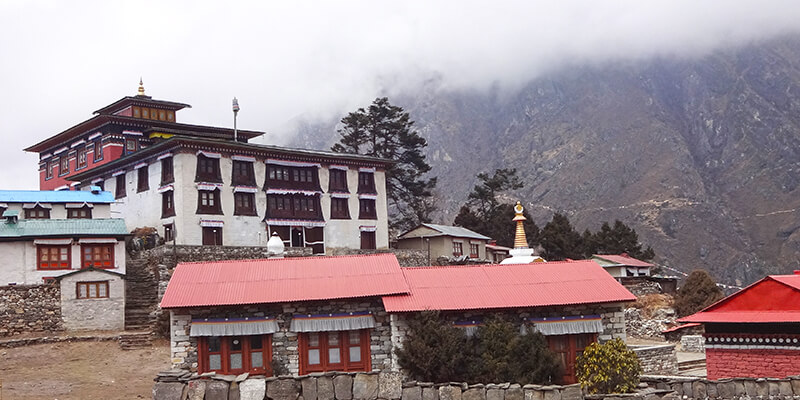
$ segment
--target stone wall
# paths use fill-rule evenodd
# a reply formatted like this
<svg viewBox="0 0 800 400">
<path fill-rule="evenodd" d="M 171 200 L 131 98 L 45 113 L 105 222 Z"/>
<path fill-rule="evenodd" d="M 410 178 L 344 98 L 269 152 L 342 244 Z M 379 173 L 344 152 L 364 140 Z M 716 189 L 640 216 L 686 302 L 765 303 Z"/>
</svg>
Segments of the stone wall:
<svg viewBox="0 0 800 400">
<path fill-rule="evenodd" d="M 710 380 L 698 378 L 667 376 L 642 376 L 640 381 L 658 389 L 674 391 L 676 398 L 691 399 L 740 399 L 744 400 L 755 399 L 790 399 L 800 397 L 800 376 L 793 376 L 783 379 L 751 378 L 745 378 Z"/>
<path fill-rule="evenodd" d="M 425 266 L 433 265 L 433 260 L 429 263 L 426 251 L 414 249 L 386 249 L 370 250 L 343 248 L 328 248 L 328 255 L 336 256 L 341 255 L 369 254 L 382 253 L 393 253 L 396 257 L 400 266 L 404 267 Z"/>
<path fill-rule="evenodd" d="M 642 372 L 647 374 L 673 375 L 678 373 L 677 360 L 677 356 L 674 343 L 665 345 L 647 346 L 629 346 L 629 348 L 635 352 L 642 368 Z"/>
<path fill-rule="evenodd" d="M 682 351 L 687 352 L 692 352 L 701 353 L 705 352 L 705 340 L 702 335 L 685 335 L 681 337 L 680 342 Z"/>
<path fill-rule="evenodd" d="M 70 275 L 59 280 L 61 288 L 61 311 L 65 329 L 70 330 L 123 330 L 125 323 L 125 282 L 121 276 L 103 271 L 85 270 L 79 273 Z M 77 298 L 77 285 L 81 282 L 106 282 L 108 286 L 107 298 Z"/>
<path fill-rule="evenodd" d="M 203 379 L 181 371 L 169 371 L 159 375 L 153 390 L 153 400 L 180 400 L 186 398 L 192 399 L 221 400 L 235 399 L 262 400 L 268 399 L 281 400 L 365 400 L 369 399 L 404 400 L 580 400 L 584 398 L 579 385 L 551 386 L 508 384 L 480 384 L 452 383 L 438 384 L 419 382 L 403 382 L 399 373 L 386 372 L 376 373 L 336 373 L 316 374 L 300 377 L 280 377 L 276 378 L 250 377 L 245 374 L 238 376 L 213 376 Z"/>
<path fill-rule="evenodd" d="M 196 371 L 198 366 L 197 339 L 189 336 L 192 318 L 225 318 L 260 317 L 266 316 L 275 317 L 280 330 L 272 335 L 272 358 L 276 364 L 286 367 L 288 374 L 299 375 L 299 356 L 298 333 L 289 330 L 292 314 L 322 314 L 370 311 L 375 319 L 375 327 L 370 330 L 370 349 L 372 370 L 388 370 L 391 366 L 392 343 L 389 316 L 383 308 L 380 299 L 362 299 L 349 301 L 315 301 L 292 303 L 192 309 L 188 311 L 176 310 L 171 313 L 170 331 L 173 367 L 187 370 Z"/>
<path fill-rule="evenodd" d="M 16 286 L 0 286 L 0 337 L 32 332 L 45 332 L 60 331 L 64 329 L 61 316 L 61 292 L 57 284 L 46 284 L 44 285 Z"/>
</svg>

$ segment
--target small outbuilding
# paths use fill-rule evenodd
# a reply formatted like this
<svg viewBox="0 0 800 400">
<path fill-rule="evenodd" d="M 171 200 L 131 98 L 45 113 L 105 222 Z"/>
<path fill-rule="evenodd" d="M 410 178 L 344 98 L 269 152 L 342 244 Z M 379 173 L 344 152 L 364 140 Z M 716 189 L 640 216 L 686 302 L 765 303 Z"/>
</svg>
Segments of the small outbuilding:
<svg viewBox="0 0 800 400">
<path fill-rule="evenodd" d="M 124 275 L 112 271 L 90 267 L 61 275 L 54 279 L 59 282 L 61 295 L 61 313 L 65 329 L 70 330 L 123 330 L 125 321 L 125 286 Z"/>
<path fill-rule="evenodd" d="M 705 345 L 708 379 L 715 379 L 741 377 L 764 377 L 781 378 L 800 374 L 800 271 L 795 271 L 795 275 L 771 275 L 704 309 L 699 312 L 678 320 L 687 323 L 703 323 L 705 330 Z"/>
<path fill-rule="evenodd" d="M 626 252 L 618 255 L 604 254 L 600 255 L 594 254 L 591 259 L 599 264 L 612 276 L 616 278 L 631 277 L 650 276 L 653 264 L 648 263 L 629 256 Z"/>
<path fill-rule="evenodd" d="M 462 227 L 424 223 L 398 236 L 397 247 L 401 249 L 415 249 L 427 251 L 431 260 L 440 257 L 458 257 L 467 256 L 471 259 L 487 259 L 486 245 L 490 238 L 486 236 Z"/>
</svg>

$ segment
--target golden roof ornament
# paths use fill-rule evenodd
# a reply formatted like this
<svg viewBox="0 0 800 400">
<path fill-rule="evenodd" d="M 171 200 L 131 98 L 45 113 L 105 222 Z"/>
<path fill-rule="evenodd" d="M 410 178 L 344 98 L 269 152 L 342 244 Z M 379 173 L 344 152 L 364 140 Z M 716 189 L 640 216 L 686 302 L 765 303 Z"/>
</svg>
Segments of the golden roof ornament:
<svg viewBox="0 0 800 400">
<path fill-rule="evenodd" d="M 140 96 L 145 96 L 145 90 L 143 86 L 143 81 L 141 77 L 140 76 L 140 80 L 137 95 Z"/>
<path fill-rule="evenodd" d="M 514 248 L 527 248 L 528 246 L 526 235 L 523 225 L 523 222 L 527 219 L 523 215 L 524 208 L 519 201 L 514 205 L 515 216 L 512 221 L 516 222 L 516 230 L 515 235 Z"/>
</svg>

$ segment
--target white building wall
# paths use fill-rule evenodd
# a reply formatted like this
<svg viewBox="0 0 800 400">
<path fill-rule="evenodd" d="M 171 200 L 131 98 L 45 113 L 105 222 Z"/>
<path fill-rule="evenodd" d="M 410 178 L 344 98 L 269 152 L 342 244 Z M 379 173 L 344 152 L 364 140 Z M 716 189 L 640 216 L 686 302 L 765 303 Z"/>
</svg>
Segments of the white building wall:
<svg viewBox="0 0 800 400">
<path fill-rule="evenodd" d="M 91 205 L 92 209 L 92 219 L 107 218 L 111 218 L 110 213 L 111 204 L 106 203 L 97 203 Z M 50 219 L 67 219 L 67 210 L 64 203 L 40 203 L 50 205 Z M 5 203 L 8 205 L 7 210 L 16 210 L 19 214 L 19 219 L 25 219 L 25 210 L 23 207 L 23 203 Z"/>
<path fill-rule="evenodd" d="M 3 256 L 3 262 L 0 266 L 0 285 L 14 284 L 19 285 L 30 285 L 43 283 L 43 278 L 60 276 L 81 269 L 81 245 L 77 240 L 73 240 L 71 247 L 71 269 L 39 270 L 38 265 L 36 244 L 31 240 L 28 241 L 0 242 L 0 252 Z M 119 241 L 114 246 L 114 258 L 115 268 L 108 270 L 125 275 L 125 263 L 126 253 L 124 241 Z"/>
<path fill-rule="evenodd" d="M 63 278 L 60 282 L 61 288 L 61 310 L 65 328 L 69 330 L 124 330 L 125 292 L 125 283 L 122 277 L 98 271 L 87 271 Z M 99 281 L 108 281 L 108 298 L 97 298 L 77 299 L 77 283 L 82 282 L 96 282 Z"/>
</svg>

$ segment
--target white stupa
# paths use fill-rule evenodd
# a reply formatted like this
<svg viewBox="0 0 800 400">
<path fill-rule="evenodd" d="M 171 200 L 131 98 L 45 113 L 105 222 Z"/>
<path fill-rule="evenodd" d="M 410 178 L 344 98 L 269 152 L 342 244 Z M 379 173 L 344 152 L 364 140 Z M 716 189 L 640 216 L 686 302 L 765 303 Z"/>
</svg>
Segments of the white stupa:
<svg viewBox="0 0 800 400">
<path fill-rule="evenodd" d="M 520 202 L 517 202 L 514 208 L 515 216 L 512 221 L 516 222 L 516 228 L 514 244 L 514 248 L 509 251 L 510 257 L 502 260 L 500 264 L 527 264 L 541 262 L 545 262 L 545 260 L 538 256 L 534 255 L 534 250 L 528 247 L 526 236 L 523 225 L 523 221 L 527 220 L 523 215 L 523 208 Z"/>
<path fill-rule="evenodd" d="M 269 254 L 269 258 L 283 258 L 284 256 L 285 246 L 282 239 L 277 233 L 278 232 L 274 232 L 270 238 L 267 243 L 267 249 Z"/>
</svg>

